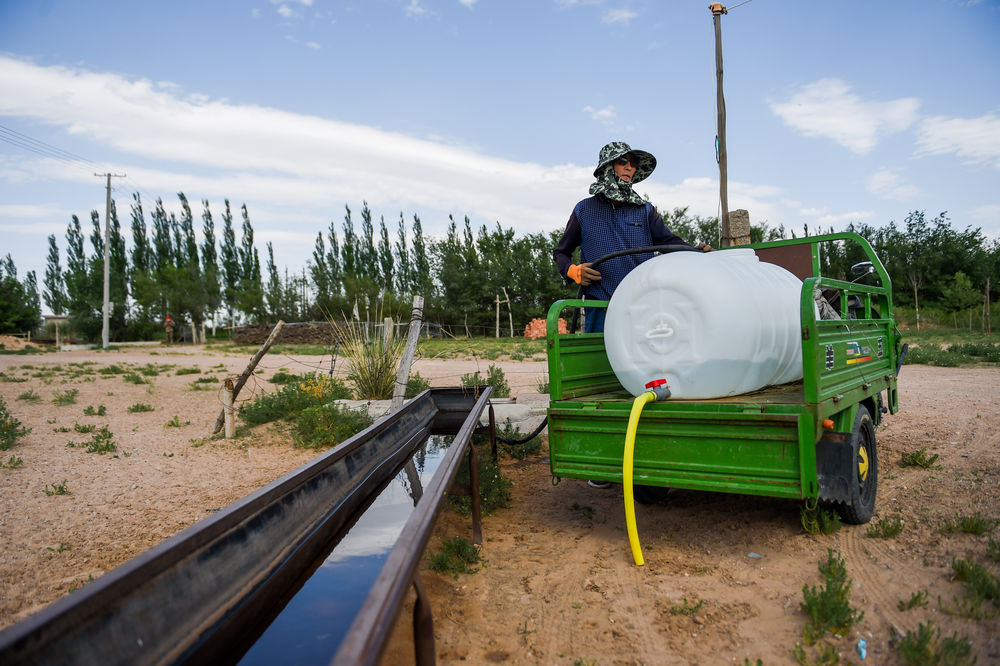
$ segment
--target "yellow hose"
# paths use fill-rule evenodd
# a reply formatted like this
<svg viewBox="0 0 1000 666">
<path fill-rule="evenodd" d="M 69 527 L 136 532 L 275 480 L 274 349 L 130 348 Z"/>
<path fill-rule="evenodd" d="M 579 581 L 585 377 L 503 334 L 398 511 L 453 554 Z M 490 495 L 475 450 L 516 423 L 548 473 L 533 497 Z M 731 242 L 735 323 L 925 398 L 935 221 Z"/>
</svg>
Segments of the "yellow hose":
<svg viewBox="0 0 1000 666">
<path fill-rule="evenodd" d="M 626 433 L 623 460 L 623 486 L 627 533 L 634 561 L 637 566 L 644 566 L 644 560 L 637 532 L 633 491 L 633 475 L 635 439 L 639 419 L 645 404 L 656 400 L 656 393 L 649 391 L 637 396 L 634 400 Z"/>
</svg>

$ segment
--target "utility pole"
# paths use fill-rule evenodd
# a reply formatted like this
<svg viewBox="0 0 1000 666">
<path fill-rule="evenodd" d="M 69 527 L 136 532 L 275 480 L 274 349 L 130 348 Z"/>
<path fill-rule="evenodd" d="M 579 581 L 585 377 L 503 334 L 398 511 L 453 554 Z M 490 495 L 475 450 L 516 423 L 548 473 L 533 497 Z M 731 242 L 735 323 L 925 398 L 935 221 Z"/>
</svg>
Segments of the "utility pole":
<svg viewBox="0 0 1000 666">
<path fill-rule="evenodd" d="M 723 89 L 723 69 L 721 23 L 721 15 L 728 13 L 726 8 L 721 2 L 713 2 L 708 6 L 713 16 L 715 39 L 715 51 L 717 86 L 717 146 L 720 175 L 721 232 L 720 239 L 722 247 L 729 247 L 733 244 L 730 228 L 728 204 L 727 179 L 726 120 L 726 113 Z"/>
<path fill-rule="evenodd" d="M 104 232 L 104 248 L 103 289 L 103 307 L 102 348 L 106 350 L 109 346 L 109 322 L 111 309 L 109 283 L 109 237 L 111 194 L 111 177 L 125 177 L 125 174 L 113 174 L 109 172 L 105 174 L 93 174 L 97 177 L 106 177 L 107 181 L 106 192 L 106 212 Z"/>
</svg>

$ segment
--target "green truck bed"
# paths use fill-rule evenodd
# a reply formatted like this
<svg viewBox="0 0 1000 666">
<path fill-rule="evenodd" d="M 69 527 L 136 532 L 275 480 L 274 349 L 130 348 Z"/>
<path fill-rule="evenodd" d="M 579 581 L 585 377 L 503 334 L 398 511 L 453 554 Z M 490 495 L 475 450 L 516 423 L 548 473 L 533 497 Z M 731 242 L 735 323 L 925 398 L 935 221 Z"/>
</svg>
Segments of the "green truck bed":
<svg viewBox="0 0 1000 666">
<path fill-rule="evenodd" d="M 782 265 L 803 279 L 800 307 L 803 380 L 737 396 L 707 400 L 674 400 L 651 403 L 644 408 L 637 430 L 633 481 L 640 486 L 668 487 L 837 502 L 848 506 L 867 490 L 873 505 L 878 462 L 872 433 L 869 445 L 862 416 L 867 411 L 873 428 L 885 413 L 898 411 L 896 376 L 902 344 L 892 317 L 891 285 L 884 269 L 868 243 L 856 234 L 834 234 L 752 246 L 763 260 Z M 551 469 L 553 476 L 621 482 L 625 434 L 633 398 L 619 383 L 605 354 L 603 333 L 558 333 L 558 321 L 564 310 L 580 307 L 607 307 L 607 301 L 562 300 L 550 307 L 547 323 L 550 400 L 548 420 Z M 838 281 L 819 274 L 825 243 L 850 244 L 862 250 L 880 283 L 876 286 Z M 838 319 L 817 320 L 813 294 L 817 287 L 842 315 Z M 867 520 L 862 510 L 854 522 Z"/>
</svg>

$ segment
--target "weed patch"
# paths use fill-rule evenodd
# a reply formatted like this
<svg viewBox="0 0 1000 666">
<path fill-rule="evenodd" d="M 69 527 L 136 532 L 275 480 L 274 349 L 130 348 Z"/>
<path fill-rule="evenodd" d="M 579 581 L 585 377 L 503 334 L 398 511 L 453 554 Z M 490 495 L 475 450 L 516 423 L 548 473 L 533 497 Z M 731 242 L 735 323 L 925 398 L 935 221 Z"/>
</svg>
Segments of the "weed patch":
<svg viewBox="0 0 1000 666">
<path fill-rule="evenodd" d="M 96 453 L 102 455 L 106 453 L 113 453 L 117 451 L 117 446 L 113 439 L 113 435 L 106 424 L 93 433 L 90 441 L 82 443 L 70 442 L 66 445 L 72 448 L 79 448 L 86 447 L 86 452 L 91 453 Z M 78 432 L 90 432 L 90 430 L 78 430 Z"/>
<path fill-rule="evenodd" d="M 913 592 L 908 600 L 902 600 L 898 602 L 898 609 L 901 611 L 909 610 L 914 608 L 926 606 L 928 603 L 928 594 L 926 590 L 922 590 L 917 592 Z"/>
<path fill-rule="evenodd" d="M 4 469 L 13 470 L 22 467 L 24 463 L 23 459 L 15 455 L 11 455 L 9 459 L 5 462 L 0 460 L 0 469 Z"/>
<path fill-rule="evenodd" d="M 414 372 L 408 379 L 407 386 L 404 394 L 404 398 L 409 399 L 414 397 L 424 391 L 430 388 L 430 382 L 421 376 L 418 372 Z"/>
<path fill-rule="evenodd" d="M 156 411 L 154 407 L 146 403 L 135 403 L 127 408 L 127 413 L 134 413 L 149 412 Z"/>
<path fill-rule="evenodd" d="M 67 487 L 67 480 L 65 479 L 60 483 L 54 483 L 50 485 L 48 484 L 43 488 L 43 492 L 48 496 L 55 496 L 70 495 L 72 494 Z"/>
<path fill-rule="evenodd" d="M 55 391 L 52 402 L 57 406 L 66 406 L 76 404 L 76 400 L 79 393 L 78 389 L 73 388 L 62 391 Z"/>
<path fill-rule="evenodd" d="M 498 441 L 498 450 L 501 455 L 513 458 L 518 460 L 522 460 L 529 456 L 537 453 L 541 448 L 541 439 L 537 436 L 527 441 L 520 443 L 510 443 L 502 441 Z M 523 438 L 519 428 L 513 426 L 509 417 L 501 427 L 497 429 L 497 434 L 498 438 L 513 440 L 519 440 Z"/>
<path fill-rule="evenodd" d="M 129 372 L 123 376 L 123 380 L 128 383 L 139 385 L 149 384 L 149 381 L 138 374 L 134 372 Z"/>
<path fill-rule="evenodd" d="M 27 390 L 29 391 L 24 392 L 17 396 L 17 400 L 26 402 L 32 404 L 36 404 L 42 401 L 42 399 L 40 395 L 32 389 Z"/>
<path fill-rule="evenodd" d="M 179 376 L 183 375 L 194 374 L 201 374 L 201 369 L 197 367 L 189 367 L 187 368 L 179 368 L 175 371 L 175 375 Z"/>
<path fill-rule="evenodd" d="M 102 404 L 95 408 L 94 406 L 90 405 L 86 407 L 83 411 L 84 415 L 91 416 L 105 416 L 107 412 L 106 407 Z"/>
<path fill-rule="evenodd" d="M 0 450 L 7 450 L 25 436 L 30 433 L 30 429 L 22 426 L 21 422 L 15 418 L 9 412 L 5 401 L 0 396 Z"/>
<path fill-rule="evenodd" d="M 870 538 L 878 538 L 887 539 L 896 537 L 903 531 L 904 527 L 902 516 L 899 513 L 894 515 L 873 521 L 866 531 L 866 536 Z"/>
<path fill-rule="evenodd" d="M 934 467 L 939 459 L 939 454 L 934 454 L 927 457 L 926 450 L 926 446 L 915 451 L 901 454 L 900 466 L 905 467 L 920 467 L 926 469 Z"/>
<path fill-rule="evenodd" d="M 943 521 L 939 529 L 941 533 L 946 534 L 963 533 L 977 535 L 982 535 L 992 531 L 1000 524 L 1000 520 L 988 518 L 981 516 L 978 512 L 971 516 L 962 516 L 955 519 L 947 519 Z"/>
<path fill-rule="evenodd" d="M 487 376 L 484 381 L 478 370 L 471 374 L 463 374 L 461 378 L 461 384 L 464 386 L 475 386 L 488 385 L 493 388 L 492 397 L 499 398 L 503 398 L 510 397 L 510 388 L 503 371 L 500 367 L 490 363 L 487 370 Z"/>
<path fill-rule="evenodd" d="M 695 604 L 691 605 L 685 596 L 681 605 L 672 605 L 669 612 L 674 615 L 693 616 L 703 607 L 704 601 L 700 600 Z"/>
<path fill-rule="evenodd" d="M 836 532 L 843 526 L 839 516 L 836 511 L 819 506 L 811 508 L 804 504 L 800 507 L 800 519 L 803 529 L 810 534 L 831 534 Z"/>
<path fill-rule="evenodd" d="M 307 408 L 320 406 L 338 399 L 350 398 L 351 393 L 347 386 L 339 379 L 319 374 L 300 375 L 297 381 L 286 384 L 276 392 L 259 394 L 250 402 L 243 405 L 240 409 L 240 418 L 250 425 L 258 425 L 282 419 L 291 420 Z"/>
<path fill-rule="evenodd" d="M 182 423 L 177 415 L 173 415 L 175 416 L 166 422 L 165 427 L 174 427 L 179 428 L 184 426 L 190 424 L 189 420 Z"/>
<path fill-rule="evenodd" d="M 459 574 L 474 574 L 480 569 L 473 566 L 480 562 L 479 548 L 463 537 L 453 537 L 441 541 L 441 551 L 431 553 L 429 558 L 431 567 L 435 572 L 452 574 L 457 580 Z"/>
<path fill-rule="evenodd" d="M 499 464 L 494 461 L 487 448 L 477 447 L 477 463 L 479 479 L 480 497 L 480 506 L 483 515 L 488 515 L 499 508 L 508 508 L 510 504 L 510 488 L 514 483 L 503 476 Z M 449 501 L 463 516 L 470 516 L 472 507 L 470 496 L 453 494 L 449 490 Z M 454 486 L 471 488 L 468 464 L 461 464 L 454 480 Z"/>
</svg>

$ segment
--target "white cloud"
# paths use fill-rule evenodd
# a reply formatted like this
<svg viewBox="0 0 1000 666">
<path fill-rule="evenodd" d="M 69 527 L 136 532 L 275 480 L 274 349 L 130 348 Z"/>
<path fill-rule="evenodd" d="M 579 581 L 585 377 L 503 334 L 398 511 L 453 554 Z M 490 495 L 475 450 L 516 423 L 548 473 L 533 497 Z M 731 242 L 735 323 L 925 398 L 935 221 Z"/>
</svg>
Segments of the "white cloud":
<svg viewBox="0 0 1000 666">
<path fill-rule="evenodd" d="M 285 18 L 289 18 L 295 15 L 294 11 L 286 5 L 282 4 L 276 10 L 278 14 Z"/>
<path fill-rule="evenodd" d="M 477 0 L 459 0 L 460 4 L 470 9 L 476 4 Z"/>
<path fill-rule="evenodd" d="M 406 15 L 411 16 L 420 16 L 425 14 L 427 10 L 420 5 L 420 0 L 410 0 L 409 4 L 405 7 L 405 11 Z"/>
<path fill-rule="evenodd" d="M 913 185 L 907 184 L 903 178 L 891 169 L 881 169 L 868 179 L 867 188 L 869 192 L 883 199 L 905 201 L 916 197 L 919 193 L 919 189 Z"/>
<path fill-rule="evenodd" d="M 614 105 L 610 105 L 601 109 L 596 109 L 589 105 L 583 108 L 583 111 L 589 115 L 592 119 L 605 124 L 612 124 L 617 118 L 617 113 Z"/>
<path fill-rule="evenodd" d="M 1000 116 L 991 113 L 977 118 L 949 118 L 938 116 L 926 118 L 920 124 L 917 134 L 918 152 L 924 154 L 940 154 L 953 153 L 971 163 L 988 163 L 1000 169 Z"/>
<path fill-rule="evenodd" d="M 602 17 L 602 22 L 609 24 L 615 24 L 620 23 L 628 26 L 634 19 L 638 17 L 637 13 L 631 10 L 625 9 L 613 9 L 605 12 Z"/>
<path fill-rule="evenodd" d="M 315 42 L 309 41 L 311 42 L 306 42 L 306 46 L 310 48 L 315 50 L 319 50 L 321 49 L 321 45 Z"/>
<path fill-rule="evenodd" d="M 995 226 L 1000 226 L 1000 205 L 985 205 L 974 208 L 971 213 L 971 217 L 975 220 L 991 224 Z"/>
<path fill-rule="evenodd" d="M 821 80 L 804 86 L 783 102 L 770 102 L 770 109 L 788 125 L 805 136 L 828 138 L 856 153 L 863 154 L 872 150 L 882 136 L 908 129 L 916 120 L 920 101 L 915 98 L 903 98 L 886 102 L 864 100 L 852 92 L 850 86 L 838 79 Z"/>
</svg>

